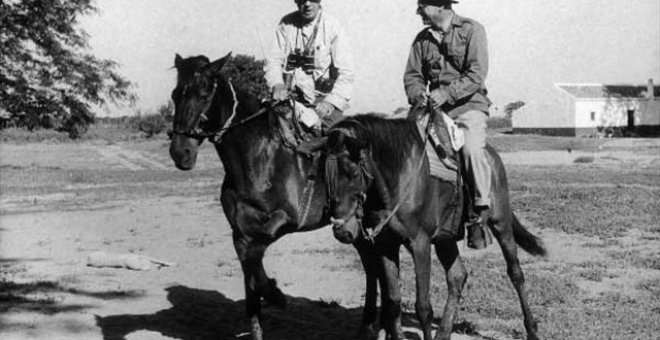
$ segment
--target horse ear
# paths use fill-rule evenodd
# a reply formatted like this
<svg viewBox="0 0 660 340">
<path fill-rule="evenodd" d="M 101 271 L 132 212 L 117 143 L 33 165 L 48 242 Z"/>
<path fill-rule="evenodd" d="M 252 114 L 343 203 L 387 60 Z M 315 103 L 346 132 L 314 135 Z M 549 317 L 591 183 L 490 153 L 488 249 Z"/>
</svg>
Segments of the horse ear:
<svg viewBox="0 0 660 340">
<path fill-rule="evenodd" d="M 174 64 L 175 68 L 177 68 L 178 69 L 181 64 L 183 60 L 183 59 L 177 52 L 175 55 Z"/>
<path fill-rule="evenodd" d="M 344 139 L 345 149 L 349 152 L 350 156 L 353 161 L 358 161 L 362 156 L 362 151 L 367 147 L 367 143 L 365 141 L 349 136 L 345 136 Z"/>
<path fill-rule="evenodd" d="M 229 52 L 226 56 L 219 59 L 206 66 L 205 69 L 209 71 L 210 73 L 214 75 L 218 75 L 229 59 L 230 59 L 232 52 Z"/>
</svg>

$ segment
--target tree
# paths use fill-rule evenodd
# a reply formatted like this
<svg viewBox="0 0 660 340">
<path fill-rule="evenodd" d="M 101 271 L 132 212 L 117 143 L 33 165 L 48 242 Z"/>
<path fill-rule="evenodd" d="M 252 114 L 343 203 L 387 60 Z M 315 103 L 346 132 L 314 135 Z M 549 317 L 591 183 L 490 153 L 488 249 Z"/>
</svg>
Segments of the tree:
<svg viewBox="0 0 660 340">
<path fill-rule="evenodd" d="M 264 68 L 265 60 L 258 60 L 253 56 L 238 54 L 231 57 L 224 67 L 224 72 L 232 81 L 235 86 L 262 99 L 266 98 L 270 92 L 266 82 Z"/>
<path fill-rule="evenodd" d="M 504 111 L 507 117 L 511 118 L 513 112 L 517 110 L 525 105 L 525 102 L 521 101 L 515 101 L 517 102 L 512 102 L 507 104 L 504 109 Z"/>
<path fill-rule="evenodd" d="M 129 101 L 133 102 L 136 98 L 132 91 L 132 83 L 115 72 L 118 65 L 115 61 L 99 59 L 88 53 L 88 35 L 78 27 L 80 16 L 92 14 L 97 10 L 90 0 L 1 0 L 0 5 L 0 21 L 3 25 L 0 34 L 0 109 L 8 111 L 12 125 L 29 128 L 50 127 L 66 131 L 74 138 L 85 132 L 87 125 L 93 122 L 92 105 L 106 106 L 108 100 L 114 103 Z"/>
</svg>

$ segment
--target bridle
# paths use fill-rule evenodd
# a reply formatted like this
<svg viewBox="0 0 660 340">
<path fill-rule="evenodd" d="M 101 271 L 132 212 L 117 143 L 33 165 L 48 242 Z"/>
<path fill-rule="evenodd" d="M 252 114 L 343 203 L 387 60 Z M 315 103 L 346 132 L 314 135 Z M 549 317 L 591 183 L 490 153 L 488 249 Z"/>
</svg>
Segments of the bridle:
<svg viewBox="0 0 660 340">
<path fill-rule="evenodd" d="M 237 108 L 239 104 L 234 88 L 230 80 L 227 80 L 232 96 L 233 101 L 232 108 L 232 112 L 230 116 L 225 122 L 222 127 L 209 131 L 205 131 L 203 127 L 209 120 L 209 112 L 214 101 L 218 84 L 218 78 L 213 82 L 213 89 L 207 103 L 197 119 L 195 126 L 191 129 L 187 130 L 174 129 L 168 132 L 170 138 L 175 135 L 179 135 L 200 140 L 208 139 L 212 144 L 220 144 L 222 141 L 222 137 L 228 130 L 246 123 L 251 120 L 265 113 L 271 108 L 285 102 L 285 100 L 275 102 L 242 119 L 238 122 L 234 122 L 237 114 Z"/>
<path fill-rule="evenodd" d="M 369 188 L 374 177 L 370 172 L 367 166 L 367 157 L 372 164 L 371 158 L 366 156 L 365 150 L 360 150 L 360 158 L 358 162 L 360 170 L 359 181 L 358 185 L 362 190 L 357 194 L 357 205 L 353 213 L 360 229 L 365 238 L 369 239 L 370 231 L 363 227 L 364 210 L 363 206 L 367 197 L 366 190 Z M 327 155 L 325 162 L 325 177 L 327 196 L 327 207 L 331 208 L 333 203 L 339 201 L 337 194 L 337 183 L 339 167 L 338 161 L 339 159 L 337 155 Z M 330 219 L 334 227 L 344 225 L 344 220 L 335 218 L 331 216 Z"/>
</svg>

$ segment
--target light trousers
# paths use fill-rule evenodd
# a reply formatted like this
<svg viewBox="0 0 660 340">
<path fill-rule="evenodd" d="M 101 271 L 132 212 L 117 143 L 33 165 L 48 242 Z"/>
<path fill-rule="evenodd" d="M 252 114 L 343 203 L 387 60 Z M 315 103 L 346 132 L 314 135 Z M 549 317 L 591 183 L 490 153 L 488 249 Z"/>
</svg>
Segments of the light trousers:
<svg viewBox="0 0 660 340">
<path fill-rule="evenodd" d="M 455 120 L 457 124 L 464 133 L 465 143 L 462 150 L 468 174 L 468 178 L 471 178 L 471 185 L 474 192 L 474 206 L 490 206 L 491 202 L 490 200 L 491 180 L 492 172 L 486 151 L 486 132 L 488 115 L 481 111 L 475 110 L 471 110 L 459 115 Z"/>
</svg>

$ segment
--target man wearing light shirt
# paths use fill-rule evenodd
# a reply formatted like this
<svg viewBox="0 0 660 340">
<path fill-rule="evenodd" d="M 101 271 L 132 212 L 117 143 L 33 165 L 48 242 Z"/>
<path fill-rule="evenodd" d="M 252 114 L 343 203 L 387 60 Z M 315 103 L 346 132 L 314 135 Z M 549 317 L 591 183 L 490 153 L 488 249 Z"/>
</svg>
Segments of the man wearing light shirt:
<svg viewBox="0 0 660 340">
<path fill-rule="evenodd" d="M 296 101 L 314 109 L 320 119 L 324 130 L 341 118 L 343 112 L 348 108 L 352 93 L 354 76 L 352 57 L 349 52 L 346 35 L 338 22 L 322 10 L 320 0 L 295 0 L 298 10 L 283 17 L 276 30 L 274 45 L 267 58 L 265 68 L 265 76 L 274 100 L 286 99 L 291 92 Z"/>
</svg>

